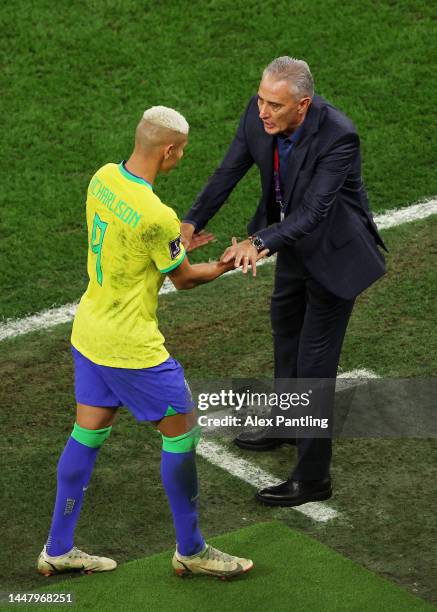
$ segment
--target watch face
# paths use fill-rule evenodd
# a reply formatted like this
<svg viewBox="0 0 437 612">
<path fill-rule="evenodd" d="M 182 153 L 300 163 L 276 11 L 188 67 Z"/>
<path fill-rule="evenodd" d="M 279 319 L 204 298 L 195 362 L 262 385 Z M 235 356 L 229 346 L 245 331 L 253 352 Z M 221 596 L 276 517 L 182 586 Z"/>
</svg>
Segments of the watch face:
<svg viewBox="0 0 437 612">
<path fill-rule="evenodd" d="M 264 247 L 264 243 L 261 238 L 257 237 L 253 237 L 251 240 L 252 244 L 257 250 L 259 253 Z"/>
</svg>

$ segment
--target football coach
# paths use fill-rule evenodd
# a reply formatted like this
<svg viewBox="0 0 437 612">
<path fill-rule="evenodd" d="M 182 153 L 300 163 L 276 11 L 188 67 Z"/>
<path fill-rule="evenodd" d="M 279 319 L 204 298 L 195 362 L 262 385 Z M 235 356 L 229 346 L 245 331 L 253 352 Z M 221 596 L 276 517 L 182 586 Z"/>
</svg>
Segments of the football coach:
<svg viewBox="0 0 437 612">
<path fill-rule="evenodd" d="M 273 60 L 263 72 L 257 95 L 250 99 L 228 151 L 187 214 L 182 225 L 182 238 L 186 244 L 202 230 L 226 200 L 233 189 L 255 162 L 260 172 L 262 193 L 254 215 L 248 224 L 248 239 L 230 246 L 222 257 L 226 261 L 235 256 L 235 266 L 247 271 L 249 263 L 255 270 L 257 254 L 268 248 L 270 256 L 277 253 L 274 290 L 271 300 L 271 320 L 274 348 L 275 379 L 332 379 L 331 398 L 332 403 L 341 349 L 349 319 L 357 296 L 385 273 L 385 261 L 377 246 L 385 247 L 373 220 L 362 179 L 359 137 L 351 120 L 314 91 L 313 77 L 305 61 L 285 56 Z M 257 500 L 270 505 L 296 506 L 307 502 L 328 499 L 332 494 L 330 474 L 332 443 L 328 437 L 288 439 L 271 437 L 265 428 L 256 434 L 242 433 L 234 442 L 241 448 L 262 451 L 273 449 L 286 441 L 297 444 L 298 460 L 288 479 L 277 486 L 270 486 L 257 493 Z M 257 308 L 255 288 L 253 307 Z"/>
</svg>

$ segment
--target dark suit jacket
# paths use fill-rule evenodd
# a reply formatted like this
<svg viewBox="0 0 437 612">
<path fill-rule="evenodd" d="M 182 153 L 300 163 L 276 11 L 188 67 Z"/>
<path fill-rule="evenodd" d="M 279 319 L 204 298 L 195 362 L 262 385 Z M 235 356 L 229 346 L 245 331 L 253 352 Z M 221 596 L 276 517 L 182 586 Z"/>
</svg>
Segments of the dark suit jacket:
<svg viewBox="0 0 437 612">
<path fill-rule="evenodd" d="M 257 95 L 251 99 L 241 119 L 235 136 L 220 166 L 211 177 L 184 220 L 193 222 L 198 230 L 202 229 L 221 206 L 237 183 L 255 162 L 261 173 L 262 194 L 256 211 L 248 226 L 248 233 L 262 238 L 271 254 L 292 247 L 300 255 L 306 268 L 319 283 L 337 296 L 347 299 L 353 298 L 385 273 L 384 258 L 377 246 L 385 247 L 371 215 L 367 195 L 362 181 L 359 137 L 351 121 L 322 97 L 315 95 L 308 110 L 301 134 L 291 153 L 284 191 L 284 200 L 286 204 L 285 219 L 280 224 L 274 200 L 273 175 L 273 157 L 275 138 L 266 133 L 258 114 Z"/>
</svg>

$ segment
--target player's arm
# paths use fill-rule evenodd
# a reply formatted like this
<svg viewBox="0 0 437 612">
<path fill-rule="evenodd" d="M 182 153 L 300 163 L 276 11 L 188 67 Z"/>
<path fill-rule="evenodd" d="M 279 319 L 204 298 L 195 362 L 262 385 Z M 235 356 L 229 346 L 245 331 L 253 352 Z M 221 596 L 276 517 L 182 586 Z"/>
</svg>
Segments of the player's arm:
<svg viewBox="0 0 437 612">
<path fill-rule="evenodd" d="M 195 264 L 191 265 L 186 256 L 180 265 L 167 274 L 177 290 L 191 289 L 199 285 L 212 281 L 228 271 L 234 269 L 234 264 L 233 260 L 226 263 L 219 261 L 215 262 Z"/>
</svg>

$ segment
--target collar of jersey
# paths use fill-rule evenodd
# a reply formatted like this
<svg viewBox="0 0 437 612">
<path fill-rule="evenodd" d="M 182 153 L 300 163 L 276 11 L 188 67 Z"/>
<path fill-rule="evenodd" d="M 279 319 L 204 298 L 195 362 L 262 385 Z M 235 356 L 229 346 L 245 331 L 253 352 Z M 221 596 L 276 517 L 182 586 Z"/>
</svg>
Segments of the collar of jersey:
<svg viewBox="0 0 437 612">
<path fill-rule="evenodd" d="M 123 160 L 119 165 L 118 167 L 122 175 L 127 179 L 133 182 L 135 182 L 139 184 L 142 184 L 146 186 L 153 191 L 153 186 L 148 182 L 144 179 L 135 175 L 126 169 L 124 165 L 125 164 L 125 160 Z"/>
</svg>

